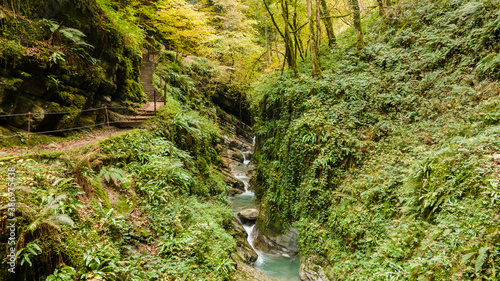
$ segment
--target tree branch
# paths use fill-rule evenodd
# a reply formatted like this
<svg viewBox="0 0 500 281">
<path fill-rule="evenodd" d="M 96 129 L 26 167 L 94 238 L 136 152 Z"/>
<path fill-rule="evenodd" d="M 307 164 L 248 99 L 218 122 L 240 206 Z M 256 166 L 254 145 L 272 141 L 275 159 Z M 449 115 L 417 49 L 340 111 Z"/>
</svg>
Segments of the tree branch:
<svg viewBox="0 0 500 281">
<path fill-rule="evenodd" d="M 270 16 L 273 23 L 278 32 L 282 38 L 285 38 L 283 34 L 279 28 L 274 18 L 274 16 L 271 12 L 266 2 L 266 0 L 263 0 L 264 5 L 267 11 Z"/>
</svg>

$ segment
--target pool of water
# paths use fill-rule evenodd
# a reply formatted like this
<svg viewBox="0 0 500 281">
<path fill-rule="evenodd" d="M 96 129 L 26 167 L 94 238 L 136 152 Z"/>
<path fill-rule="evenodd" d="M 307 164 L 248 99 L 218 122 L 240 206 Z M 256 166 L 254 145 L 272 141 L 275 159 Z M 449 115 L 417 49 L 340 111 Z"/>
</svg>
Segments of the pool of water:
<svg viewBox="0 0 500 281">
<path fill-rule="evenodd" d="M 288 281 L 300 281 L 299 274 L 300 262 L 298 257 L 288 258 L 283 256 L 279 256 L 263 253 L 257 253 L 260 255 L 254 265 L 254 267 L 267 276 L 275 278 L 279 280 Z"/>
</svg>

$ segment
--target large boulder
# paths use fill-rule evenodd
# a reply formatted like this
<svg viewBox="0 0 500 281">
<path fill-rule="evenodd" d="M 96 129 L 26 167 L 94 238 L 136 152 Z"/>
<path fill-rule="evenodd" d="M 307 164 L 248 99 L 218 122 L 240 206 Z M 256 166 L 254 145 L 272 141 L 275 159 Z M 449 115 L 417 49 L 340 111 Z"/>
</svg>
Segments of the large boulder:
<svg viewBox="0 0 500 281">
<path fill-rule="evenodd" d="M 252 233 L 254 240 L 254 245 L 255 249 L 272 254 L 276 254 L 292 256 L 298 254 L 298 232 L 296 227 L 290 227 L 284 234 L 274 235 L 264 235 L 256 226 Z"/>
<path fill-rule="evenodd" d="M 259 215 L 259 211 L 257 209 L 253 208 L 252 209 L 248 209 L 240 211 L 237 215 L 244 224 L 249 224 L 254 223 L 257 219 Z"/>
<path fill-rule="evenodd" d="M 313 263 L 311 258 L 306 260 L 301 260 L 301 263 L 299 272 L 299 276 L 301 280 L 302 281 L 324 281 L 329 280 L 325 275 L 325 273 L 322 267 Z"/>
</svg>

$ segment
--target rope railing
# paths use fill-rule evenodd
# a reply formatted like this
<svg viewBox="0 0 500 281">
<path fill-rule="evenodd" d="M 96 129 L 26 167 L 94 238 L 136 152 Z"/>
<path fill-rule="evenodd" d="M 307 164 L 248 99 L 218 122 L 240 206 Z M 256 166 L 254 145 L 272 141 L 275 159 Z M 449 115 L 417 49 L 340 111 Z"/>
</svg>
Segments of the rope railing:
<svg viewBox="0 0 500 281">
<path fill-rule="evenodd" d="M 6 136 L 0 135 L 0 139 L 3 139 L 26 136 L 29 140 L 31 134 L 39 135 L 77 130 L 101 126 L 105 125 L 109 126 L 116 123 L 120 123 L 123 121 L 118 121 L 110 122 L 108 112 L 108 110 L 115 109 L 127 109 L 127 107 L 109 107 L 105 106 L 100 108 L 94 108 L 77 111 L 56 112 L 40 113 L 33 113 L 31 112 L 18 114 L 0 115 L 0 118 L 6 117 L 25 116 L 29 116 L 28 121 L 28 132 L 19 133 L 12 135 Z M 97 124 L 61 129 L 45 131 L 37 132 L 31 132 L 31 116 L 38 114 L 48 115 L 53 114 L 66 114 L 78 112 L 83 112 L 96 111 L 98 110 L 105 110 L 106 116 L 106 122 Z"/>
<path fill-rule="evenodd" d="M 106 109 L 127 109 L 127 107 L 103 107 L 99 108 L 94 108 L 76 111 L 55 112 L 46 112 L 48 113 L 39 112 L 37 113 L 33 112 L 14 114 L 4 114 L 0 115 L 0 118 L 9 117 L 21 116 L 36 115 L 55 115 L 68 114 L 78 112 L 87 112 L 101 110 L 108 108 Z"/>
<path fill-rule="evenodd" d="M 29 134 L 33 135 L 35 134 L 38 135 L 42 135 L 52 133 L 69 131 L 82 129 L 107 125 L 108 125 L 108 122 L 104 122 L 106 123 L 102 123 L 85 126 L 75 127 L 63 129 L 54 130 L 38 132 L 32 132 Z M 20 133 L 8 136 L 1 136 L 0 134 L 0 139 L 5 138 L 7 138 L 20 137 L 24 135 L 28 135 L 27 131 L 26 133 Z M 109 122 L 109 125 L 117 123 L 121 123 L 123 121 L 115 121 L 113 122 Z"/>
</svg>

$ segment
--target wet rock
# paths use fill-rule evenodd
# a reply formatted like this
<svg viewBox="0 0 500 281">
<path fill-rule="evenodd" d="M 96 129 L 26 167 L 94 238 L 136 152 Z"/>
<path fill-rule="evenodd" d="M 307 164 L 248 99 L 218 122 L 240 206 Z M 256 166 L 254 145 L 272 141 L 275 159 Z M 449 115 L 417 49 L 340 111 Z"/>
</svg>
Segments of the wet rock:
<svg viewBox="0 0 500 281">
<path fill-rule="evenodd" d="M 231 157 L 232 159 L 237 161 L 241 163 L 243 163 L 244 159 L 243 155 L 241 153 L 235 152 L 234 152 Z"/>
<path fill-rule="evenodd" d="M 111 81 L 105 80 L 107 79 L 103 79 L 101 80 L 97 91 L 100 93 L 104 96 L 111 96 L 116 93 L 117 89 L 117 88 L 116 84 Z"/>
<path fill-rule="evenodd" d="M 21 88 L 21 91 L 27 94 L 39 97 L 44 97 L 45 93 L 47 92 L 46 88 L 44 84 L 44 80 L 39 78 L 40 77 L 32 77 L 34 78 L 27 79 L 23 84 Z"/>
<path fill-rule="evenodd" d="M 253 208 L 252 209 L 248 209 L 238 212 L 238 216 L 242 222 L 242 223 L 247 224 L 253 223 L 257 220 L 259 213 L 259 212 L 257 209 Z"/>
<path fill-rule="evenodd" d="M 231 140 L 229 143 L 229 148 L 234 149 L 240 149 L 241 147 L 241 143 L 239 143 L 239 142 L 235 140 Z"/>
<path fill-rule="evenodd" d="M 106 102 L 111 103 L 112 99 L 111 101 L 111 96 L 103 96 L 103 98 Z"/>
<path fill-rule="evenodd" d="M 244 153 L 246 160 L 247 160 L 251 161 L 253 158 L 253 153 L 250 151 Z"/>
<path fill-rule="evenodd" d="M 228 190 L 228 195 L 230 196 L 234 196 L 240 194 L 241 194 L 245 191 L 239 189 L 233 188 L 232 188 Z"/>
<path fill-rule="evenodd" d="M 37 123 L 38 123 L 42 122 L 45 117 L 45 110 L 41 107 L 40 106 L 34 105 L 31 110 L 33 120 Z"/>
<path fill-rule="evenodd" d="M 322 267 L 313 263 L 311 259 L 304 260 L 306 261 L 301 260 L 300 271 L 299 269 L 299 274 L 301 281 L 324 281 L 329 280 L 325 275 L 324 271 Z"/>
<path fill-rule="evenodd" d="M 233 276 L 233 280 L 243 280 L 262 281 L 278 281 L 278 279 L 272 278 L 265 275 L 253 267 L 245 263 L 244 263 L 237 261 L 237 265 L 236 267 L 237 269 Z"/>
<path fill-rule="evenodd" d="M 290 256 L 298 254 L 298 233 L 296 227 L 290 227 L 285 234 L 275 235 L 265 235 L 257 228 L 255 228 L 252 234 L 255 237 L 254 246 L 257 250 L 273 254 L 285 254 Z"/>
<path fill-rule="evenodd" d="M 243 262 L 247 264 L 251 264 L 257 260 L 258 256 L 251 246 L 247 240 L 247 234 L 245 230 L 239 221 L 235 218 L 233 218 L 233 231 L 232 235 L 235 239 L 237 244 L 237 250 L 236 254 L 238 259 Z"/>
<path fill-rule="evenodd" d="M 37 76 L 43 76 L 44 73 L 47 67 L 47 64 L 42 62 L 31 60 L 29 60 L 24 62 L 18 66 L 18 69 L 26 72 L 32 75 Z"/>
<path fill-rule="evenodd" d="M 255 187 L 257 183 L 257 175 L 254 169 L 250 169 L 248 173 L 246 174 L 249 176 L 249 180 L 248 189 L 250 191 L 255 191 Z"/>
<path fill-rule="evenodd" d="M 58 145 L 54 143 L 51 143 L 47 145 L 47 148 L 52 149 L 56 149 L 60 147 Z"/>
<path fill-rule="evenodd" d="M 222 174 L 223 174 L 225 183 L 234 189 L 237 189 L 242 191 L 243 193 L 245 190 L 245 186 L 243 182 L 237 179 L 229 172 L 225 170 L 221 170 Z"/>
</svg>

